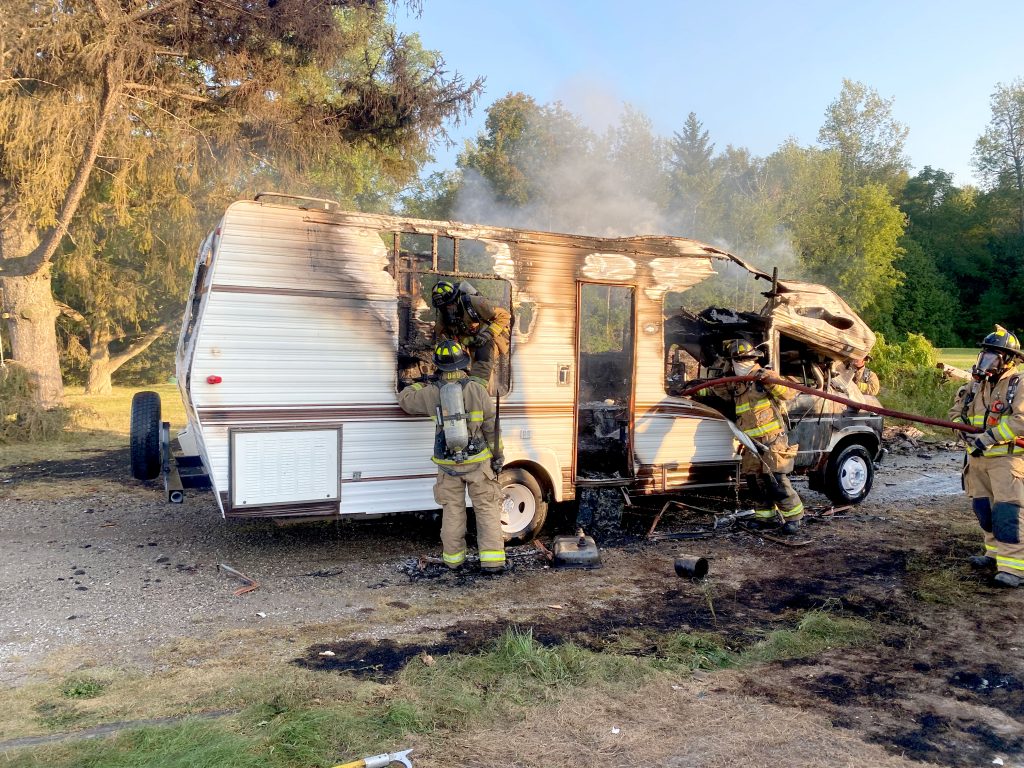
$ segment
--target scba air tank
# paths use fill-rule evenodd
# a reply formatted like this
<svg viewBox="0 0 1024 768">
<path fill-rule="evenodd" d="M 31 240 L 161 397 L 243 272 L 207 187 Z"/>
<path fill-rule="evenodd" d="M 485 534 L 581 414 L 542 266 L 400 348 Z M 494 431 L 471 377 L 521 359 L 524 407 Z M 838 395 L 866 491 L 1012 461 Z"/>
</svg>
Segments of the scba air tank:
<svg viewBox="0 0 1024 768">
<path fill-rule="evenodd" d="M 452 454 L 464 452 L 469 443 L 469 437 L 462 385 L 457 382 L 450 382 L 443 385 L 440 389 L 440 396 L 444 435 L 447 448 Z"/>
</svg>

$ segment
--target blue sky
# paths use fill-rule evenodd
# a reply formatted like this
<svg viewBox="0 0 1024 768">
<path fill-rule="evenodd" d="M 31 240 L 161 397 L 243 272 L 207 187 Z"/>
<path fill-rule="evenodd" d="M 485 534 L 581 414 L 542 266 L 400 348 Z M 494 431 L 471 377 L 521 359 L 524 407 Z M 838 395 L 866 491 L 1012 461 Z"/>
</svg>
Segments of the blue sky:
<svg viewBox="0 0 1024 768">
<path fill-rule="evenodd" d="M 442 51 L 449 68 L 467 77 L 486 76 L 486 90 L 471 120 L 450 132 L 459 145 L 481 131 L 487 106 L 510 91 L 523 91 L 542 103 L 559 100 L 598 129 L 614 121 L 622 102 L 629 102 L 651 118 L 657 133 L 666 136 L 679 129 L 690 111 L 696 112 L 719 150 L 731 143 L 765 156 L 791 135 L 802 144 L 814 144 L 827 105 L 837 97 L 844 77 L 866 83 L 886 98 L 895 98 L 894 115 L 910 129 L 906 149 L 916 171 L 928 164 L 954 173 L 956 184 L 975 183 L 970 163 L 974 143 L 989 119 L 989 96 L 996 84 L 1024 77 L 1020 30 L 1024 28 L 1024 0 L 980 2 L 874 0 L 799 2 L 736 0 L 732 2 L 634 2 L 531 0 L 423 0 L 423 14 L 417 19 L 400 7 L 393 15 L 400 32 L 418 32 L 425 47 Z M 453 167 L 457 150 L 440 148 L 437 153 L 439 167 Z"/>
</svg>

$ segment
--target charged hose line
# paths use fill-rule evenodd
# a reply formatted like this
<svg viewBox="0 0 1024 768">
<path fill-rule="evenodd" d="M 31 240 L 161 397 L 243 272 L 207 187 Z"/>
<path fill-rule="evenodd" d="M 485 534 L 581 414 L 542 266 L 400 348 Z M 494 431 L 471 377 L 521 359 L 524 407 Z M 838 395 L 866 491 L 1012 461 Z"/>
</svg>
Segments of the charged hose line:
<svg viewBox="0 0 1024 768">
<path fill-rule="evenodd" d="M 688 397 L 705 388 L 728 384 L 760 381 L 764 383 L 782 386 L 823 399 L 833 401 L 857 410 L 861 410 L 889 417 L 946 428 L 962 432 L 974 434 L 985 432 L 984 428 L 959 422 L 955 422 L 902 412 L 857 401 L 770 375 L 759 377 L 748 375 L 726 377 L 703 381 L 682 391 L 678 397 Z M 1024 439 L 1018 438 L 1015 444 L 1024 447 Z"/>
</svg>

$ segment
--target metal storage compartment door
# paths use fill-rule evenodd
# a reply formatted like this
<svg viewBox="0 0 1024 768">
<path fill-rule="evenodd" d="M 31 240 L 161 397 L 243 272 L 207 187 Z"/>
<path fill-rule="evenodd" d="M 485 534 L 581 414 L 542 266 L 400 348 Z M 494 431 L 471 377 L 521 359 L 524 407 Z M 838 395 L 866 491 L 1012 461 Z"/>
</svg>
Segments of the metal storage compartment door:
<svg viewBox="0 0 1024 768">
<path fill-rule="evenodd" d="M 340 501 L 340 452 L 341 428 L 313 429 L 232 430 L 230 445 L 231 483 L 231 507 L 244 507 L 285 505 Z"/>
</svg>

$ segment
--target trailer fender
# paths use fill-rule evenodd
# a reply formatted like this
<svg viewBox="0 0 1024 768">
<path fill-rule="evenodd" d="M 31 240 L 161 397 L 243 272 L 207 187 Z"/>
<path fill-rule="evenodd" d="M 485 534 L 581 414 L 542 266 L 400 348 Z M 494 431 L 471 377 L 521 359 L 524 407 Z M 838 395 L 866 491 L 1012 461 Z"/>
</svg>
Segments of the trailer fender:
<svg viewBox="0 0 1024 768">
<path fill-rule="evenodd" d="M 526 448 L 515 446 L 517 447 L 507 447 L 504 453 L 505 466 L 532 464 L 539 468 L 547 476 L 543 479 L 552 490 L 553 501 L 563 501 L 562 474 L 562 467 L 554 451 L 548 448 L 531 446 Z"/>
</svg>

